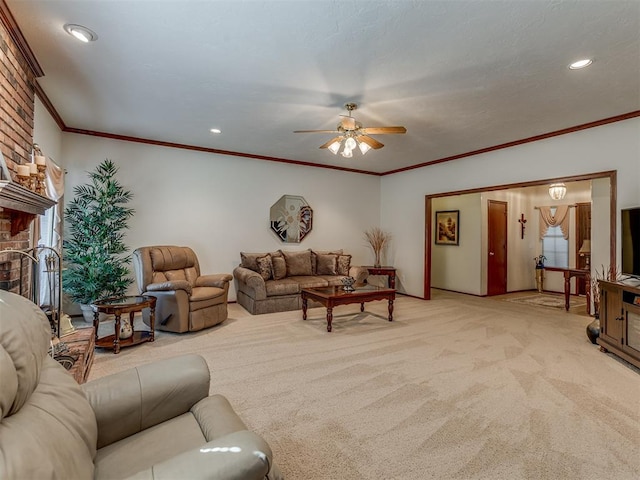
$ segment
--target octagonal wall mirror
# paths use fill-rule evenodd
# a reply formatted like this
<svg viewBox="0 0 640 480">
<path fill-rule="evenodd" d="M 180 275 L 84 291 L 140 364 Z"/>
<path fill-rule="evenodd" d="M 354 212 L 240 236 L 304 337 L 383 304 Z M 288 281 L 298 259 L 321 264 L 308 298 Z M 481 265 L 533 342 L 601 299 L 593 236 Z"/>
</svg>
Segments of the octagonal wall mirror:
<svg viewBox="0 0 640 480">
<path fill-rule="evenodd" d="M 284 195 L 270 207 L 270 228 L 284 243 L 299 243 L 312 231 L 312 222 L 313 212 L 310 206 L 302 196 L 290 195 Z"/>
</svg>

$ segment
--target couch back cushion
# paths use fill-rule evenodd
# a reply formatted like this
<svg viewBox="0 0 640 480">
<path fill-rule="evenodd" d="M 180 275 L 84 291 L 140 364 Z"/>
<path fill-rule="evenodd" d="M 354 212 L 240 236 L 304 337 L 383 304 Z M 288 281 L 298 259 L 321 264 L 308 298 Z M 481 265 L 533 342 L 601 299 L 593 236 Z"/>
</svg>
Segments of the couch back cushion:
<svg viewBox="0 0 640 480">
<path fill-rule="evenodd" d="M 281 251 L 286 263 L 287 276 L 299 276 L 312 275 L 313 273 L 311 258 L 311 250 L 306 250 L 304 251 Z"/>
<path fill-rule="evenodd" d="M 274 252 L 266 252 L 258 253 L 240 252 L 241 260 L 241 267 L 250 269 L 255 272 L 260 273 L 259 268 L 257 262 L 258 258 L 263 257 L 266 255 L 271 255 L 272 259 L 276 257 L 281 257 L 282 255 L 280 251 Z"/>
<path fill-rule="evenodd" d="M 79 386 L 68 372 L 48 355 L 51 333 L 48 320 L 42 311 L 33 303 L 18 295 L 0 289 L 0 478 L 91 478 L 93 474 L 93 459 L 96 453 L 97 427 L 95 416 Z"/>
</svg>

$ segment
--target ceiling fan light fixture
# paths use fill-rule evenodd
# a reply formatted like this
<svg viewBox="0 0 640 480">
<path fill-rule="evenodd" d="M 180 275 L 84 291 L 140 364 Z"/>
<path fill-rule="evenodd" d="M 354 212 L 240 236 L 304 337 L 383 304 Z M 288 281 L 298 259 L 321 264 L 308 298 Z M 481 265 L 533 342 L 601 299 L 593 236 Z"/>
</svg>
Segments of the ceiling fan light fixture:
<svg viewBox="0 0 640 480">
<path fill-rule="evenodd" d="M 352 150 L 345 147 L 346 148 L 342 151 L 341 155 L 346 158 L 352 158 L 353 154 L 352 155 Z"/>
<path fill-rule="evenodd" d="M 357 144 L 354 138 L 350 137 L 348 137 L 345 141 L 345 150 L 352 150 L 356 148 Z"/>
<path fill-rule="evenodd" d="M 88 28 L 81 25 L 73 24 L 65 24 L 63 27 L 66 32 L 84 43 L 88 43 L 94 41 L 98 39 L 98 35 L 94 32 Z"/>
<path fill-rule="evenodd" d="M 361 141 L 359 143 L 358 141 L 358 146 L 362 154 L 365 155 L 371 148 L 369 145 Z"/>
<path fill-rule="evenodd" d="M 564 183 L 556 183 L 549 186 L 549 193 L 550 197 L 554 200 L 560 200 L 564 198 L 568 189 Z"/>
<path fill-rule="evenodd" d="M 337 154 L 341 146 L 341 142 L 339 141 L 335 141 L 331 145 L 330 144 L 328 148 L 331 153 L 335 155 Z"/>
</svg>

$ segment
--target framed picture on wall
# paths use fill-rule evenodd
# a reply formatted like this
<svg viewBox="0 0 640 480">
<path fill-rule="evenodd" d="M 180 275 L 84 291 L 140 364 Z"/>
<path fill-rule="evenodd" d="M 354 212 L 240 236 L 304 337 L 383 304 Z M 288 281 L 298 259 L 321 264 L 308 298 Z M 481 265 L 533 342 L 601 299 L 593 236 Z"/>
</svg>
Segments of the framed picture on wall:
<svg viewBox="0 0 640 480">
<path fill-rule="evenodd" d="M 450 211 L 435 211 L 435 244 L 442 245 L 459 245 L 459 210 L 454 210 Z"/>
</svg>

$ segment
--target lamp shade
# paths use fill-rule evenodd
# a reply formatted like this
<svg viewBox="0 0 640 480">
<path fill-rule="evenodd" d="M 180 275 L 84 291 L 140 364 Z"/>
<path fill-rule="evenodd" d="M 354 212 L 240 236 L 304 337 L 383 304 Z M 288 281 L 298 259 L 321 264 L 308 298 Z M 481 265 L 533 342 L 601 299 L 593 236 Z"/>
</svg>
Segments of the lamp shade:
<svg viewBox="0 0 640 480">
<path fill-rule="evenodd" d="M 567 188 L 565 184 L 563 183 L 554 183 L 556 184 L 551 184 L 549 187 L 549 194 L 552 199 L 556 200 L 560 200 L 564 198 L 566 194 Z"/>
<path fill-rule="evenodd" d="M 580 248 L 578 253 L 582 255 L 590 254 L 591 250 L 590 241 L 589 239 L 585 239 L 583 242 L 581 247 Z"/>
</svg>

